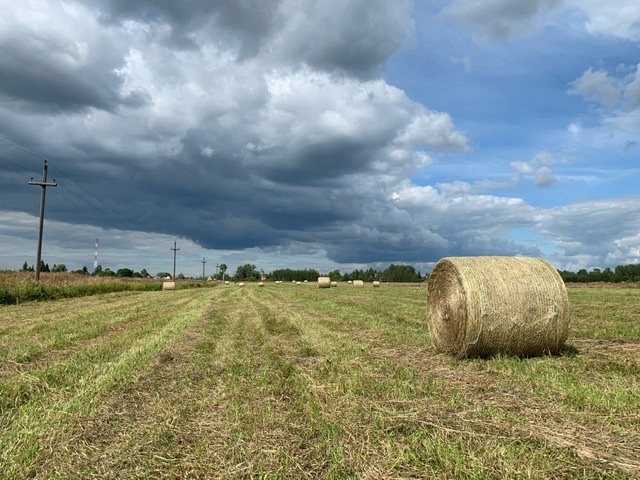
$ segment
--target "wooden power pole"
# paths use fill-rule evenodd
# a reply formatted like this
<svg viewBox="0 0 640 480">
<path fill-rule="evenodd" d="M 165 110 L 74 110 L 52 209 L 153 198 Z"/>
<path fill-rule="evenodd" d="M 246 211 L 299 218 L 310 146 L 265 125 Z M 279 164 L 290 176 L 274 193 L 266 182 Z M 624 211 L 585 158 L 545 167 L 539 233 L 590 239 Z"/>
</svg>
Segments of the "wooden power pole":
<svg viewBox="0 0 640 480">
<path fill-rule="evenodd" d="M 34 181 L 32 177 L 28 184 L 31 185 L 42 186 L 41 195 L 39 226 L 38 244 L 37 251 L 37 256 L 35 268 L 35 279 L 38 283 L 40 279 L 40 272 L 41 254 L 43 234 L 44 215 L 45 207 L 46 187 L 54 187 L 58 185 L 55 181 L 55 178 L 53 182 L 47 182 L 47 177 L 48 167 L 47 162 L 45 159 L 43 169 L 43 176 L 42 181 Z"/>
</svg>

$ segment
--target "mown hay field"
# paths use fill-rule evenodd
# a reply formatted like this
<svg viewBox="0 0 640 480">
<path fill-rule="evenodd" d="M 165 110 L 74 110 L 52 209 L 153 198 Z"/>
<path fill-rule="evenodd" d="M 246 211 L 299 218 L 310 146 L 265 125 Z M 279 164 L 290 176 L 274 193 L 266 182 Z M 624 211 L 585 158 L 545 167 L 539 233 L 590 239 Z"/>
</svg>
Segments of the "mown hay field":
<svg viewBox="0 0 640 480">
<path fill-rule="evenodd" d="M 350 288 L 317 289 L 315 285 L 266 284 L 263 289 L 254 284 L 162 292 L 125 292 L 0 307 L 0 474 L 3 479 L 240 478 L 442 478 L 453 479 L 640 478 L 640 289 L 570 288 L 571 322 L 568 343 L 559 355 L 523 359 L 508 357 L 458 360 L 435 352 L 428 332 L 426 285 L 414 285 Z"/>
</svg>

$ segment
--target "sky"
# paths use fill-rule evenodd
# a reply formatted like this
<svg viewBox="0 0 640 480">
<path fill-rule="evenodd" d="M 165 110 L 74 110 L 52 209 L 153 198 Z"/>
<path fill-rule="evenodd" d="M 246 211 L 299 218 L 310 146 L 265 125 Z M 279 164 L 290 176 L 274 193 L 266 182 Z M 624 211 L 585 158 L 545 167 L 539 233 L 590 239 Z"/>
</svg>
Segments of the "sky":
<svg viewBox="0 0 640 480">
<path fill-rule="evenodd" d="M 93 270 L 96 238 L 102 268 L 172 272 L 175 246 L 176 272 L 191 276 L 213 273 L 224 262 L 231 273 L 247 262 L 266 272 L 281 268 L 349 271 L 370 267 L 381 270 L 392 263 L 413 265 L 424 274 L 446 256 L 519 255 L 542 257 L 561 270 L 604 268 L 640 263 L 640 3 L 633 0 L 139 0 L 0 0 L 0 259 L 0 269 L 16 270 L 36 260 L 41 187 L 27 183 L 42 180 L 44 160 L 55 187 L 47 187 L 42 259 L 48 264 Z"/>
</svg>

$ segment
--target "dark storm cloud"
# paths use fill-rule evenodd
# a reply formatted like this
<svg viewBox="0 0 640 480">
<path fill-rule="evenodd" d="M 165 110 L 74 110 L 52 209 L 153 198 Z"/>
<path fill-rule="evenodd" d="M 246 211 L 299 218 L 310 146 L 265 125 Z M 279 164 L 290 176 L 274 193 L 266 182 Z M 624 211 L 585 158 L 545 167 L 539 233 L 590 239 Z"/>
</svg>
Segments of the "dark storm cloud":
<svg viewBox="0 0 640 480">
<path fill-rule="evenodd" d="M 148 24 L 164 24 L 170 27 L 169 42 L 179 47 L 199 48 L 204 40 L 235 49 L 239 59 L 251 58 L 261 52 L 284 64 L 307 65 L 315 69 L 363 77 L 370 77 L 378 74 L 388 58 L 412 39 L 414 28 L 410 15 L 410 1 L 389 2 L 385 0 L 353 0 L 346 2 L 339 0 L 186 0 L 182 2 L 145 0 L 133 2 L 126 0 L 96 0 L 103 13 L 103 21 L 121 23 L 129 19 Z"/>
<path fill-rule="evenodd" d="M 297 12 L 299 22 L 285 24 L 285 33 L 280 41 L 282 50 L 293 59 L 300 61 L 320 70 L 342 72 L 361 77 L 368 77 L 380 73 L 380 69 L 389 57 L 413 38 L 414 26 L 409 14 L 410 6 L 408 2 L 400 1 L 391 3 L 385 0 L 355 0 L 348 2 L 336 0 L 323 0 L 319 2 L 304 2 L 307 8 Z"/>
<path fill-rule="evenodd" d="M 203 36 L 214 39 L 218 42 L 225 43 L 230 35 L 239 46 L 240 57 L 252 56 L 256 54 L 267 36 L 271 33 L 281 0 L 254 0 L 250 1 L 226 0 L 183 0 L 179 2 L 172 0 L 95 0 L 102 11 L 102 21 L 116 23 L 132 20 L 147 24 L 163 23 L 169 26 L 171 30 L 169 37 L 170 42 L 179 47 L 195 48 L 199 47 L 199 37 Z"/>
<path fill-rule="evenodd" d="M 112 112 L 120 105 L 131 107 L 141 107 L 147 99 L 139 92 L 120 93 L 122 79 L 116 70 L 122 66 L 122 51 L 109 42 L 97 41 L 90 39 L 76 39 L 72 34 L 61 31 L 43 31 L 28 24 L 13 23 L 0 36 L 0 98 L 6 107 L 15 110 L 29 112 L 48 111 L 54 113 L 84 109 L 91 107 Z"/>
</svg>

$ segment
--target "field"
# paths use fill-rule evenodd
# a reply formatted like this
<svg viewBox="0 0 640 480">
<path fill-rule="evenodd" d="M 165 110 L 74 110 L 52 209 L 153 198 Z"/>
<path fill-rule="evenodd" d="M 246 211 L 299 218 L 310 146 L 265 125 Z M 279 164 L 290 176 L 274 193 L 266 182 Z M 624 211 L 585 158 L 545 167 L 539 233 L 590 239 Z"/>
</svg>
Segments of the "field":
<svg viewBox="0 0 640 480">
<path fill-rule="evenodd" d="M 318 289 L 314 285 L 266 284 L 263 289 L 253 285 L 155 292 L 123 292 L 0 307 L 0 476 L 5 479 L 327 478 L 565 479 L 640 478 L 640 288 L 568 288 L 572 315 L 570 340 L 562 355 L 524 359 L 503 357 L 460 361 L 434 352 L 426 324 L 426 285 L 415 285 Z"/>
</svg>

